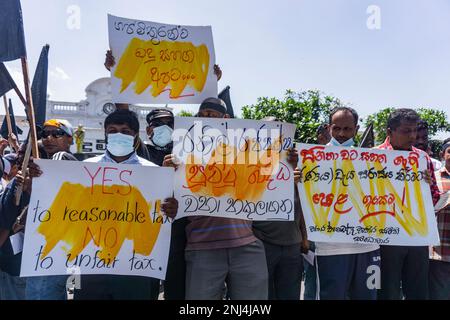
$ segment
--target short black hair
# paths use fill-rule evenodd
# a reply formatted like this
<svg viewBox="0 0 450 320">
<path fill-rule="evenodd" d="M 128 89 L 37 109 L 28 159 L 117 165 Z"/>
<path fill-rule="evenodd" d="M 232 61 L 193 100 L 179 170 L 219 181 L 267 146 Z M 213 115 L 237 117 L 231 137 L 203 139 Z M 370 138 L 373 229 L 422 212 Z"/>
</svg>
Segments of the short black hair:
<svg viewBox="0 0 450 320">
<path fill-rule="evenodd" d="M 422 119 L 420 119 L 417 125 L 417 131 L 419 131 L 426 130 L 428 133 L 428 122 Z"/>
<path fill-rule="evenodd" d="M 358 123 L 359 117 L 357 111 L 350 107 L 346 107 L 340 106 L 339 107 L 335 107 L 331 112 L 329 116 L 329 122 L 331 125 L 332 121 L 332 117 L 338 112 L 342 111 L 351 113 L 354 119 L 354 124 L 357 125 Z"/>
<path fill-rule="evenodd" d="M 415 110 L 407 108 L 401 108 L 394 110 L 389 116 L 387 122 L 387 128 L 394 130 L 398 128 L 400 126 L 402 121 L 407 122 L 414 122 L 418 123 L 420 120 L 420 118 L 418 114 Z"/>
<path fill-rule="evenodd" d="M 444 152 L 450 147 L 450 138 L 448 138 L 444 140 L 441 147 L 441 151 Z"/>
<path fill-rule="evenodd" d="M 223 114 L 227 114 L 227 108 L 226 104 L 222 99 L 214 97 L 209 97 L 204 100 L 201 104 L 199 108 L 199 112 L 204 109 L 210 109 L 214 110 Z"/>
<path fill-rule="evenodd" d="M 104 129 L 106 130 L 107 127 L 112 124 L 127 124 L 130 128 L 131 129 L 137 133 L 139 132 L 139 126 L 140 128 L 138 117 L 136 113 L 130 110 L 126 109 L 118 109 L 113 112 L 109 114 L 106 118 L 104 122 Z"/>
<path fill-rule="evenodd" d="M 319 125 L 316 131 L 316 135 L 318 135 L 326 131 L 327 131 L 328 127 L 328 124 L 327 123 L 323 123 Z"/>
</svg>

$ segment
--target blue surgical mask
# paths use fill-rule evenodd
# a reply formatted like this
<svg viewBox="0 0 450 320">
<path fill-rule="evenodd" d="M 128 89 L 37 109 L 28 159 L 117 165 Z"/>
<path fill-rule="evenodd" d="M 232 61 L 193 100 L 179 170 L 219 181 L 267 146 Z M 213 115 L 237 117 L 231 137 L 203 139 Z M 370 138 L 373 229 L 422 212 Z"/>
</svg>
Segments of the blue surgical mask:
<svg viewBox="0 0 450 320">
<path fill-rule="evenodd" d="M 172 137 L 173 129 L 166 125 L 161 125 L 163 126 L 155 127 L 153 130 L 153 135 L 151 139 L 153 143 L 157 146 L 161 147 L 165 147 L 167 145 L 172 142 Z"/>
<path fill-rule="evenodd" d="M 342 143 L 342 144 L 337 141 L 334 137 L 331 137 L 331 139 L 329 143 L 330 145 L 335 146 L 350 147 L 354 145 L 354 140 L 353 138 L 349 139 Z"/>
<path fill-rule="evenodd" d="M 112 134 L 107 134 L 107 150 L 114 156 L 125 156 L 131 154 L 134 150 L 134 136 L 122 134 L 123 133 L 116 133 Z"/>
</svg>

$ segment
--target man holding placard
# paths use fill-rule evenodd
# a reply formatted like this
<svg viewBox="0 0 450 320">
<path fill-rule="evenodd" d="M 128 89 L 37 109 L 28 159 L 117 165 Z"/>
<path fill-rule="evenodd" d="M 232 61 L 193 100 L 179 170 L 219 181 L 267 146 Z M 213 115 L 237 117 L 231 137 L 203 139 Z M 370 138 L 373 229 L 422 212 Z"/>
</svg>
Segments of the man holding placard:
<svg viewBox="0 0 450 320">
<path fill-rule="evenodd" d="M 229 218 L 203 216 L 189 217 L 189 223 L 186 228 L 187 242 L 185 254 L 186 260 L 186 300 L 223 300 L 223 290 L 226 282 L 228 295 L 232 300 L 251 299 L 265 300 L 268 296 L 268 277 L 264 246 L 253 234 L 251 221 Z M 207 98 L 200 106 L 197 117 L 214 118 L 229 118 L 225 103 L 219 98 Z M 165 165 L 177 167 L 178 162 L 174 155 L 168 155 L 164 161 Z"/>
<path fill-rule="evenodd" d="M 137 156 L 134 147 L 139 131 L 139 122 L 136 114 L 132 111 L 124 109 L 115 111 L 106 118 L 104 123 L 107 146 L 107 152 L 103 155 L 85 160 L 85 162 L 102 163 L 111 163 L 132 164 L 146 166 L 156 166 L 156 165 L 144 159 Z M 75 290 L 75 299 L 79 300 L 94 299 L 152 299 L 155 295 L 152 289 L 153 278 L 134 276 L 102 275 L 90 275 L 82 277 L 81 290 Z M 175 198 L 168 198 L 161 205 L 162 211 L 168 216 L 172 218 L 176 215 L 178 204 Z"/>
<path fill-rule="evenodd" d="M 367 270 L 371 265 L 379 266 L 379 246 L 375 244 L 341 243 L 324 242 L 315 242 L 316 250 L 318 294 L 317 298 L 324 300 L 330 299 L 335 300 L 356 299 L 375 300 L 377 296 L 376 288 L 368 288 L 367 283 L 368 275 Z M 337 107 L 331 111 L 329 119 L 329 131 L 331 136 L 331 140 L 327 145 L 351 147 L 354 145 L 354 138 L 358 131 L 358 115 L 354 109 L 347 107 Z"/>
<path fill-rule="evenodd" d="M 380 299 L 389 299 L 397 300 L 402 298 L 401 291 L 406 299 L 428 299 L 428 283 L 429 257 L 428 246 L 381 246 L 381 282 Z M 390 114 L 387 123 L 387 137 L 385 142 L 376 148 L 380 149 L 413 151 L 419 154 L 424 152 L 412 146 L 416 143 L 417 137 L 417 125 L 420 120 L 419 116 L 413 109 L 397 109 Z M 440 196 L 439 190 L 437 186 L 432 163 L 427 155 L 428 180 L 430 186 L 433 204 L 436 204 Z"/>
</svg>

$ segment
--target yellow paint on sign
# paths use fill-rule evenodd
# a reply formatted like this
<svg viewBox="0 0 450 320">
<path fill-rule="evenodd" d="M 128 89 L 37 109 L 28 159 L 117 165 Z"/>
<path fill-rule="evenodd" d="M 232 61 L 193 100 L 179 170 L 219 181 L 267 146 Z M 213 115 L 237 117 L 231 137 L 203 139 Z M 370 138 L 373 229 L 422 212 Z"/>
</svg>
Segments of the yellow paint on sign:
<svg viewBox="0 0 450 320">
<path fill-rule="evenodd" d="M 131 83 L 135 83 L 134 90 L 136 94 L 142 94 L 147 88 L 151 86 L 151 93 L 153 97 L 158 97 L 163 91 L 170 91 L 170 97 L 174 99 L 186 96 L 194 95 L 194 93 L 189 93 L 182 96 L 183 91 L 188 86 L 200 93 L 203 89 L 207 79 L 210 60 L 210 55 L 207 46 L 203 44 L 195 47 L 191 42 L 183 42 L 161 41 L 157 44 L 153 43 L 151 40 L 147 41 L 133 38 L 121 57 L 114 73 L 114 76 L 122 80 L 121 92 L 127 89 Z"/>
<path fill-rule="evenodd" d="M 412 183 L 412 190 L 409 182 L 404 181 L 404 190 L 400 192 L 394 188 L 393 184 L 387 179 L 369 179 L 370 193 L 371 197 L 377 197 L 389 194 L 394 196 L 393 206 L 389 209 L 387 204 L 379 204 L 369 207 L 373 210 L 379 212 L 392 212 L 394 218 L 409 236 L 416 234 L 425 237 L 428 233 L 428 227 L 424 201 L 419 182 Z M 352 181 L 352 185 L 344 186 L 339 181 L 333 180 L 331 183 L 331 193 L 336 195 L 340 194 L 347 195 L 351 200 L 351 204 L 356 210 L 361 220 L 359 221 L 366 227 L 373 226 L 377 226 L 377 236 L 385 236 L 380 234 L 380 230 L 386 226 L 387 214 L 380 214 L 371 216 L 367 216 L 367 207 L 363 204 L 363 199 L 366 195 L 363 190 L 360 179 L 356 177 Z M 313 222 L 317 226 L 326 225 L 329 221 L 332 227 L 338 226 L 341 215 L 334 210 L 332 206 L 324 206 L 318 205 L 313 202 L 313 195 L 322 192 L 319 188 L 317 184 L 312 181 L 304 182 L 304 189 L 308 202 L 308 206 L 312 213 Z M 355 171 L 353 164 L 351 160 L 342 160 L 340 166 L 344 173 Z M 309 161 L 304 164 L 305 172 L 311 171 L 317 165 L 316 161 Z M 377 170 L 382 170 L 383 166 L 380 163 L 367 161 L 367 169 L 373 167 Z M 418 218 L 413 215 L 412 208 L 413 201 L 416 205 L 418 210 L 417 214 Z M 418 173 L 417 165 L 412 165 L 412 172 Z M 333 170 L 337 169 L 337 161 L 335 160 L 333 164 Z M 337 209 L 342 209 L 338 205 Z"/>
<path fill-rule="evenodd" d="M 69 245 L 71 249 L 66 249 L 71 261 L 75 259 L 78 254 L 82 252 L 91 241 L 100 249 L 99 258 L 104 259 L 117 256 L 125 240 L 133 241 L 134 251 L 139 254 L 147 255 L 151 253 L 159 234 L 161 224 L 153 222 L 149 215 L 153 205 L 147 202 L 139 190 L 134 187 L 117 185 L 107 186 L 95 185 L 91 188 L 82 185 L 65 182 L 58 193 L 47 213 L 37 230 L 45 237 L 46 243 L 40 258 L 45 258 L 60 241 L 64 242 Z M 160 215 L 160 201 L 156 201 L 154 212 Z M 127 194 L 126 198 L 117 194 Z"/>
<path fill-rule="evenodd" d="M 269 149 L 262 151 L 255 151 L 254 144 L 249 144 L 245 151 L 239 151 L 236 147 L 223 144 L 212 151 L 210 159 L 206 165 L 200 165 L 201 161 L 195 158 L 193 154 L 189 155 L 185 170 L 186 186 L 191 192 L 205 196 L 210 196 L 219 197 L 224 195 L 228 195 L 235 199 L 243 200 L 246 199 L 254 201 L 261 199 L 265 191 L 270 188 L 271 177 L 280 164 L 280 152 Z"/>
</svg>

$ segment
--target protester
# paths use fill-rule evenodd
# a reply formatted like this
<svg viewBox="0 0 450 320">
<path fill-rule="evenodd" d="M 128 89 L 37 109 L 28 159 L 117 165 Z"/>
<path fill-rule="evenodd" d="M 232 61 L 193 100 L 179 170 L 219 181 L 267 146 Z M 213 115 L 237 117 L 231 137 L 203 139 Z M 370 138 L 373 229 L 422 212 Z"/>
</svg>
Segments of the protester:
<svg viewBox="0 0 450 320">
<path fill-rule="evenodd" d="M 8 176 L 11 180 L 6 186 L 0 198 L 0 300 L 24 300 L 26 297 L 26 288 L 27 278 L 19 278 L 22 255 L 22 253 L 14 254 L 11 242 L 9 238 L 21 229 L 16 227 L 16 219 L 27 207 L 29 202 L 31 191 L 31 181 L 30 176 L 38 176 L 40 172 L 34 163 L 30 163 L 28 168 L 29 174 L 25 180 L 23 175 L 21 166 L 25 152 L 25 145 L 19 151 L 16 161 L 18 165 L 18 170 L 16 176 Z M 15 206 L 15 195 L 17 188 L 23 184 L 23 190 L 19 206 Z M 12 159 L 12 154 L 5 157 Z"/>
<path fill-rule="evenodd" d="M 429 256 L 428 246 L 381 246 L 381 280 L 380 299 L 402 299 L 401 292 L 402 291 L 406 299 L 427 299 L 429 290 L 428 284 Z M 387 126 L 387 137 L 384 143 L 376 148 L 380 149 L 393 150 L 414 151 L 420 153 L 424 152 L 412 146 L 416 143 L 417 137 L 417 126 L 420 120 L 418 113 L 411 109 L 402 108 L 394 110 L 388 117 Z M 427 154 L 427 174 L 431 178 L 430 185 L 433 203 L 436 204 L 440 196 L 435 177 L 432 163 Z"/>
<path fill-rule="evenodd" d="M 440 240 L 440 245 L 432 247 L 432 251 L 431 258 L 429 262 L 429 298 L 435 300 L 450 300 L 450 203 L 448 200 L 447 203 L 442 209 L 437 212 L 437 222 Z M 438 171 L 436 173 L 437 184 L 441 193 L 450 193 L 450 138 L 449 138 L 444 141 L 441 150 L 441 156 L 444 160 L 444 166 Z"/>
<path fill-rule="evenodd" d="M 8 140 L 4 139 L 5 138 L 0 138 L 0 156 L 3 156 L 7 147 L 9 146 Z"/>
<path fill-rule="evenodd" d="M 269 279 L 268 288 L 269 292 L 268 296 L 269 300 L 299 300 L 301 292 L 301 284 L 303 269 L 303 258 L 301 253 L 308 253 L 308 244 L 305 224 L 301 207 L 297 184 L 294 180 L 294 221 L 257 221 L 253 222 L 253 231 L 256 237 L 263 242 L 265 250 Z M 297 177 L 299 177 L 300 171 L 296 171 L 298 160 L 298 151 L 294 148 L 289 150 L 287 161 L 291 166 Z M 270 117 L 261 120 L 270 121 L 277 121 L 277 118 Z"/>
<path fill-rule="evenodd" d="M 328 124 L 324 123 L 317 128 L 316 133 L 317 139 L 317 143 L 321 145 L 325 145 L 330 142 L 331 137 L 328 128 Z"/>
<path fill-rule="evenodd" d="M 139 121 L 136 114 L 132 111 L 125 109 L 119 109 L 108 115 L 104 122 L 105 137 L 107 145 L 107 151 L 102 155 L 85 160 L 85 162 L 102 163 L 111 163 L 130 164 L 156 167 L 157 165 L 138 156 L 137 155 L 134 147 L 139 134 Z M 98 300 L 110 299 L 117 300 L 146 300 L 155 299 L 154 285 L 155 279 L 146 277 L 136 276 L 106 275 L 83 275 L 81 278 L 81 290 L 75 290 L 74 299 L 79 300 L 89 300 L 93 299 Z M 178 204 L 177 200 L 173 198 L 167 198 L 161 205 L 161 210 L 169 217 L 174 218 L 177 212 Z"/>
<path fill-rule="evenodd" d="M 17 172 L 19 169 L 18 157 L 16 153 L 10 153 L 4 156 L 3 157 L 3 172 L 0 189 L 1 188 L 0 194 L 4 190 L 9 182 L 16 176 Z"/>
<path fill-rule="evenodd" d="M 317 292 L 317 284 L 316 269 L 314 265 L 311 265 L 304 257 L 303 261 L 304 269 L 304 297 L 303 295 L 304 300 L 316 300 Z M 316 140 L 318 144 L 323 145 L 328 144 L 331 138 L 330 134 L 328 130 L 328 123 L 323 123 L 317 128 L 316 133 Z M 315 253 L 315 243 L 311 241 L 308 241 L 308 246 L 309 250 Z"/>
<path fill-rule="evenodd" d="M 374 244 L 344 243 L 320 242 L 315 242 L 316 253 L 318 293 L 317 296 L 320 300 L 343 300 L 347 299 L 358 300 L 375 300 L 377 296 L 376 288 L 369 288 L 367 285 L 367 280 L 369 276 L 368 271 L 371 266 L 379 266 L 380 254 L 378 245 Z M 329 119 L 329 129 L 331 140 L 327 145 L 334 146 L 353 147 L 354 143 L 354 139 L 359 129 L 358 122 L 358 114 L 354 109 L 347 107 L 336 107 L 331 112 Z"/>
<path fill-rule="evenodd" d="M 73 127 L 67 120 L 59 119 L 49 119 L 44 124 L 41 133 L 41 140 L 39 145 L 42 146 L 43 150 L 46 154 L 45 157 L 54 160 L 61 160 L 78 161 L 70 151 L 70 147 L 73 143 Z M 67 280 L 68 276 L 64 275 L 60 275 L 56 276 L 43 276 L 31 277 L 27 279 L 26 292 L 26 300 L 66 300 L 67 296 Z"/>
<path fill-rule="evenodd" d="M 420 119 L 417 126 L 417 134 L 416 141 L 414 145 L 416 148 L 428 153 L 430 149 L 429 141 L 428 128 L 428 124 L 425 120 Z M 433 164 L 434 170 L 436 171 L 440 170 L 443 166 L 442 164 L 439 160 L 435 159 L 430 156 L 430 158 Z"/>
<path fill-rule="evenodd" d="M 170 248 L 166 276 L 164 283 L 164 299 L 169 300 L 182 300 L 185 296 L 185 266 L 184 251 L 186 243 L 186 238 L 185 229 L 187 222 L 187 218 L 183 218 L 173 221 L 172 226 Z M 172 112 L 168 109 L 161 108 L 152 110 L 147 114 L 146 119 L 148 125 L 146 131 L 150 141 L 146 145 L 150 161 L 161 166 L 164 160 L 164 157 L 172 153 L 173 144 L 172 139 L 172 135 L 174 127 L 174 117 Z"/>
<path fill-rule="evenodd" d="M 66 120 L 58 119 L 50 119 L 44 123 L 43 129 L 41 135 L 42 143 L 44 150 L 47 154 L 48 157 L 54 160 L 66 160 L 77 161 L 77 160 L 70 150 L 70 147 L 73 143 L 73 133 L 74 133 L 72 125 Z"/>
<path fill-rule="evenodd" d="M 228 218 L 201 216 L 189 217 L 189 223 L 186 228 L 187 242 L 185 255 L 186 261 L 186 300 L 219 300 L 223 298 L 223 289 L 226 282 L 228 296 L 233 300 L 245 299 L 252 300 L 257 299 L 264 300 L 268 298 L 268 275 L 264 247 L 261 241 L 257 239 L 253 233 L 250 221 Z M 196 117 L 215 118 L 229 118 L 226 112 L 226 104 L 219 98 L 206 98 L 200 106 Z M 165 157 L 164 163 L 170 166 L 177 167 L 176 157 L 172 154 Z"/>
<path fill-rule="evenodd" d="M 149 138 L 149 143 L 146 145 L 150 156 L 150 161 L 160 166 L 161 166 L 166 155 L 171 154 L 173 146 L 172 140 L 172 136 L 174 125 L 174 117 L 172 111 L 162 108 L 160 109 L 154 109 L 147 114 L 146 119 L 148 125 L 146 131 Z"/>
</svg>

